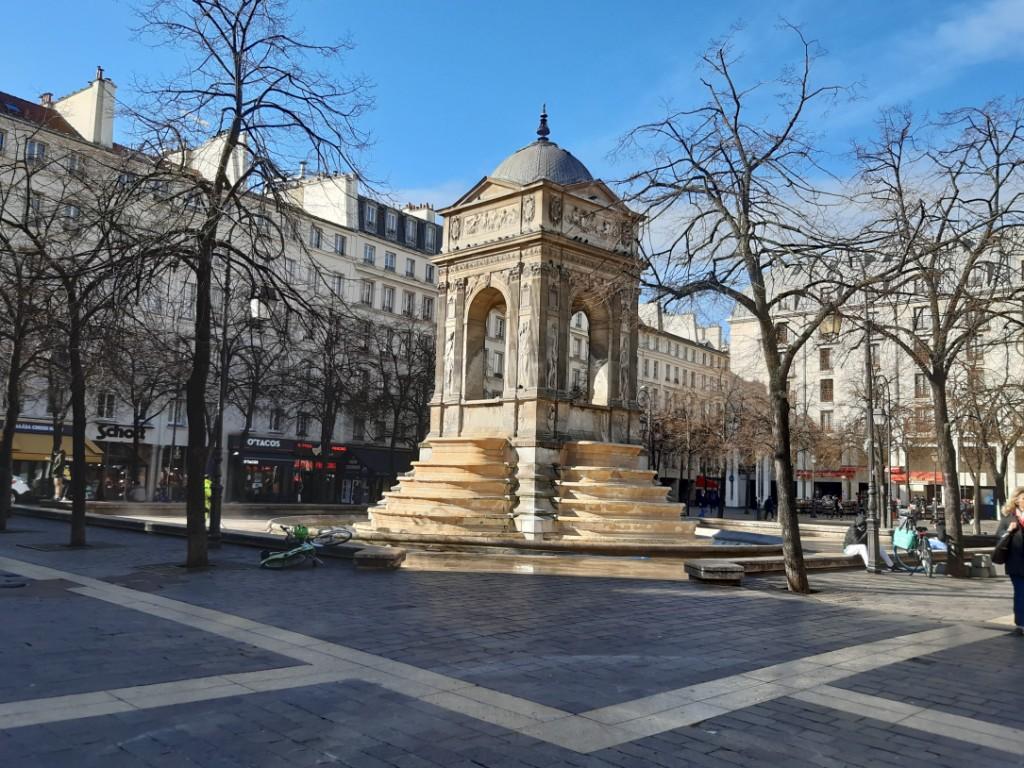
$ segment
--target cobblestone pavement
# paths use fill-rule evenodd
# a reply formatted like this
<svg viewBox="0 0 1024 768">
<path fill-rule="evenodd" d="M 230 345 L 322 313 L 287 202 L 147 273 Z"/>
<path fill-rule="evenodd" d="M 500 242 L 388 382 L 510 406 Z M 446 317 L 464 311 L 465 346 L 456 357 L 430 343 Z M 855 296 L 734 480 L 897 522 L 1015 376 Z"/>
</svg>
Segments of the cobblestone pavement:
<svg viewBox="0 0 1024 768">
<path fill-rule="evenodd" d="M 216 566 L 195 574 L 175 566 L 185 551 L 182 540 L 90 527 L 93 548 L 75 551 L 51 546 L 67 536 L 62 523 L 16 517 L 16 533 L 0 536 L 0 569 L 28 586 L 0 590 L 4 642 L 0 643 L 0 766 L 239 766 L 331 764 L 358 767 L 738 766 L 1024 765 L 1024 733 L 1012 727 L 1012 714 L 1024 709 L 1024 642 L 985 622 L 1009 612 L 1009 588 L 1004 579 L 968 581 L 854 573 L 814 574 L 818 594 L 806 599 L 786 595 L 777 578 L 754 580 L 750 589 L 733 590 L 680 582 L 583 577 L 408 571 L 361 574 L 336 561 L 319 570 L 260 571 L 254 549 L 226 546 L 214 555 Z"/>
</svg>

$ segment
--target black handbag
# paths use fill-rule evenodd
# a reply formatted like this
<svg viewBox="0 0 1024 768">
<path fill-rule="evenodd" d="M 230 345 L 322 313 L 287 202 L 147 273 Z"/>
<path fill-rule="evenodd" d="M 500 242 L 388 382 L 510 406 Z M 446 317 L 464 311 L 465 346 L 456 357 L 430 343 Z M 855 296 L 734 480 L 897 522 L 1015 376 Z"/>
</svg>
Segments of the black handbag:
<svg viewBox="0 0 1024 768">
<path fill-rule="evenodd" d="M 1012 536 L 1017 532 L 1016 530 L 1003 535 L 997 543 L 992 553 L 991 557 L 993 564 L 1005 565 L 1008 557 L 1010 543 Z"/>
</svg>

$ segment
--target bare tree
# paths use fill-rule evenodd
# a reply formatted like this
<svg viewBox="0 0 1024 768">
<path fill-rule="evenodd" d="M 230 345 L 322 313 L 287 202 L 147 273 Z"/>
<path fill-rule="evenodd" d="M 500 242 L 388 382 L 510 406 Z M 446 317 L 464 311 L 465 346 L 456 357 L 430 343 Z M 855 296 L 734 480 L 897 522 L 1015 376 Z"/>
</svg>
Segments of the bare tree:
<svg viewBox="0 0 1024 768">
<path fill-rule="evenodd" d="M 893 110 L 883 114 L 877 139 L 858 149 L 862 183 L 877 211 L 875 222 L 882 254 L 899 254 L 908 261 L 899 276 L 867 293 L 863 299 L 872 310 L 864 313 L 862 322 L 871 332 L 894 343 L 913 362 L 930 384 L 932 426 L 942 475 L 946 530 L 950 552 L 949 573 L 965 576 L 961 538 L 959 477 L 950 402 L 952 370 L 959 360 L 983 354 L 984 336 L 991 323 L 1002 329 L 1007 321 L 1018 322 L 1021 284 L 1010 275 L 1010 255 L 1018 246 L 1024 211 L 1024 132 L 1024 103 L 996 104 L 958 110 L 919 130 L 908 110 Z"/>
<path fill-rule="evenodd" d="M 335 66 L 348 44 L 314 44 L 292 29 L 282 0 L 157 0 L 142 9 L 143 31 L 191 56 L 191 67 L 162 85 L 149 88 L 135 115 L 148 140 L 146 144 L 167 170 L 192 183 L 189 195 L 198 196 L 198 215 L 181 234 L 182 263 L 195 278 L 194 353 L 186 390 L 188 423 L 187 566 L 200 567 L 208 563 L 204 515 L 204 477 L 207 462 L 206 395 L 211 363 L 211 291 L 217 266 L 246 272 L 253 283 L 271 283 L 285 301 L 302 302 L 300 294 L 274 272 L 274 263 L 281 259 L 281 248 L 255 247 L 264 226 L 283 227 L 288 237 L 296 233 L 284 192 L 285 170 L 311 158 L 316 169 L 328 173 L 356 168 L 352 152 L 366 142 L 354 123 L 368 104 L 365 82 L 346 82 L 315 69 L 317 60 Z"/>
<path fill-rule="evenodd" d="M 665 243 L 652 241 L 645 283 L 657 296 L 681 300 L 703 294 L 719 294 L 737 303 L 738 311 L 754 318 L 760 334 L 759 349 L 768 380 L 775 472 L 778 483 L 778 510 L 789 590 L 800 594 L 809 592 L 793 492 L 788 379 L 796 354 L 818 328 L 863 284 L 859 280 L 836 291 L 830 283 L 847 241 L 826 230 L 828 197 L 815 179 L 825 176 L 806 124 L 845 89 L 835 85 L 816 85 L 811 74 L 817 46 L 794 27 L 788 27 L 801 49 L 796 65 L 776 80 L 743 87 L 734 76 L 736 60 L 726 43 L 715 44 L 704 56 L 702 83 L 707 101 L 692 108 L 672 111 L 663 119 L 635 128 L 623 141 L 623 154 L 638 153 L 648 166 L 626 179 L 632 191 L 627 197 L 643 206 L 652 232 L 666 231 Z M 776 315 L 796 298 L 804 301 L 806 322 L 799 329 L 776 324 Z M 781 92 L 772 109 L 763 109 L 766 88 Z"/>
</svg>

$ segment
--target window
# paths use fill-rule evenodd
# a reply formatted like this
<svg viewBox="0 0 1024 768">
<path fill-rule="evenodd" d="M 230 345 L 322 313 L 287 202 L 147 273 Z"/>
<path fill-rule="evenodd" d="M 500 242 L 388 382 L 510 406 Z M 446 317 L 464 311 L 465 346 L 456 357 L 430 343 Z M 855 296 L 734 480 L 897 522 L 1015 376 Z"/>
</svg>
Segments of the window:
<svg viewBox="0 0 1024 768">
<path fill-rule="evenodd" d="M 385 217 L 385 231 L 388 238 L 393 239 L 397 237 L 398 219 L 396 212 L 387 209 Z"/>
<path fill-rule="evenodd" d="M 648 358 L 644 358 L 643 363 L 643 375 L 645 378 L 649 377 L 650 366 L 649 365 L 650 361 Z"/>
<path fill-rule="evenodd" d="M 30 164 L 41 164 L 45 161 L 47 149 L 47 145 L 42 142 L 34 140 L 28 140 L 26 147 L 26 161 Z"/>
<path fill-rule="evenodd" d="M 497 339 L 505 339 L 505 318 L 501 316 L 495 316 L 494 321 L 493 337 Z"/>
<path fill-rule="evenodd" d="M 97 411 L 97 417 L 104 419 L 113 419 L 115 415 L 115 396 L 113 392 L 107 391 L 101 391 L 98 396 Z"/>
<path fill-rule="evenodd" d="M 573 338 L 573 357 L 577 358 L 581 358 L 582 345 L 582 341 L 578 338 Z"/>
<path fill-rule="evenodd" d="M 365 417 L 361 415 L 353 415 L 353 440 L 360 441 L 365 440 Z"/>
<path fill-rule="evenodd" d="M 371 230 L 377 230 L 377 205 L 370 203 L 366 203 L 364 211 L 364 227 Z"/>
<path fill-rule="evenodd" d="M 170 402 L 168 409 L 169 416 L 168 421 L 168 425 L 178 426 L 182 426 L 186 424 L 186 402 L 182 399 L 175 399 Z"/>
<path fill-rule="evenodd" d="M 434 299 L 430 297 L 423 297 L 422 302 L 422 319 L 427 320 L 433 320 L 434 314 Z"/>
<path fill-rule="evenodd" d="M 833 402 L 833 379 L 822 379 L 820 382 L 820 402 Z"/>
<path fill-rule="evenodd" d="M 415 260 L 411 258 L 406 258 L 405 276 L 411 278 L 415 278 L 416 274 L 416 264 Z"/>
<path fill-rule="evenodd" d="M 917 331 L 925 329 L 926 319 L 926 315 L 927 307 L 916 307 L 913 311 L 913 330 Z"/>
<path fill-rule="evenodd" d="M 334 251 L 336 254 L 343 255 L 346 253 L 346 239 L 344 235 L 340 234 L 335 234 L 334 241 Z"/>
<path fill-rule="evenodd" d="M 308 435 L 310 422 L 310 415 L 307 413 L 298 413 L 296 421 L 296 434 L 299 436 L 304 436 Z"/>
<path fill-rule="evenodd" d="M 832 369 L 832 348 L 821 348 L 819 351 L 819 366 L 822 371 L 827 371 Z"/>
<path fill-rule="evenodd" d="M 384 269 L 388 271 L 394 272 L 396 269 L 396 255 L 394 252 L 386 251 L 384 257 Z"/>
<path fill-rule="evenodd" d="M 922 373 L 915 373 L 915 382 L 914 393 L 916 398 L 924 398 L 929 396 L 930 392 L 930 387 L 926 375 Z"/>
<path fill-rule="evenodd" d="M 789 330 L 788 323 L 783 322 L 781 323 L 777 323 L 775 327 L 776 335 L 778 344 L 782 345 L 789 343 Z"/>
<path fill-rule="evenodd" d="M 338 274 L 333 274 L 331 277 L 331 292 L 340 298 L 345 298 L 345 276 Z"/>
<path fill-rule="evenodd" d="M 659 361 L 655 360 L 653 362 L 653 378 L 658 380 L 659 374 Z"/>
<path fill-rule="evenodd" d="M 77 152 L 70 152 L 66 159 L 66 166 L 67 172 L 71 175 L 78 176 L 84 174 L 85 164 L 85 160 L 84 156 Z"/>
<path fill-rule="evenodd" d="M 133 187 L 137 183 L 138 179 L 137 174 L 126 171 L 120 173 L 117 178 L 117 187 L 120 189 L 125 189 Z"/>
<path fill-rule="evenodd" d="M 364 305 L 372 307 L 374 302 L 374 282 L 370 280 L 362 280 L 360 302 Z"/>
<path fill-rule="evenodd" d="M 369 265 L 375 265 L 375 246 L 369 244 L 365 244 L 364 247 L 363 263 Z"/>
<path fill-rule="evenodd" d="M 272 432 L 278 432 L 282 431 L 284 420 L 284 413 L 282 409 L 278 408 L 273 408 L 270 412 L 268 418 L 268 429 Z"/>
<path fill-rule="evenodd" d="M 395 289 L 390 286 L 384 286 L 382 290 L 382 296 L 381 309 L 388 312 L 394 312 L 394 301 Z"/>
<path fill-rule="evenodd" d="M 415 294 L 410 291 L 403 291 L 403 315 L 410 317 L 414 317 L 415 307 Z"/>
<path fill-rule="evenodd" d="M 425 249 L 429 252 L 434 252 L 435 248 L 435 227 L 428 224 L 425 229 Z"/>
<path fill-rule="evenodd" d="M 690 384 L 691 388 L 695 388 L 696 387 L 696 383 L 695 372 L 691 371 L 690 374 Z"/>
<path fill-rule="evenodd" d="M 822 430 L 826 432 L 831 432 L 833 428 L 833 411 L 820 411 L 820 425 Z"/>
<path fill-rule="evenodd" d="M 285 258 L 284 261 L 284 272 L 286 280 L 290 283 L 295 282 L 297 266 L 295 259 Z"/>
<path fill-rule="evenodd" d="M 673 383 L 678 385 L 680 382 L 680 370 L 678 366 L 675 366 L 674 369 Z"/>
<path fill-rule="evenodd" d="M 435 267 L 431 264 L 427 264 L 425 267 L 425 278 L 424 278 L 427 283 L 433 284 L 435 281 Z"/>
<path fill-rule="evenodd" d="M 1 130 L 0 131 L 0 152 L 3 151 L 6 145 L 6 132 Z"/>
<path fill-rule="evenodd" d="M 495 351 L 493 357 L 493 376 L 497 378 L 503 378 L 504 362 L 504 356 L 502 352 Z"/>
<path fill-rule="evenodd" d="M 319 227 L 311 224 L 309 243 L 310 247 L 318 249 L 322 248 L 323 234 L 323 230 Z"/>
<path fill-rule="evenodd" d="M 417 238 L 417 232 L 416 219 L 407 216 L 405 226 L 405 242 L 409 244 L 415 245 Z"/>
<path fill-rule="evenodd" d="M 582 388 L 582 370 L 578 368 L 574 368 L 572 371 L 572 386 L 574 389 L 581 390 Z"/>
<path fill-rule="evenodd" d="M 79 205 L 73 202 L 69 202 L 63 206 L 62 212 L 65 222 L 65 226 L 71 227 L 76 225 L 79 222 L 81 214 L 81 209 Z"/>
</svg>

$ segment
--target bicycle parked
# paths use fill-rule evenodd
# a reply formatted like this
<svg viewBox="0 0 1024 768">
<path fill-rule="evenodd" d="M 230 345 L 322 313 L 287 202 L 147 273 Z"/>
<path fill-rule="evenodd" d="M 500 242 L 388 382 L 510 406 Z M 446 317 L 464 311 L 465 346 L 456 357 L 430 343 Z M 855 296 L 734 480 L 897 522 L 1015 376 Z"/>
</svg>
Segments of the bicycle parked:
<svg viewBox="0 0 1024 768">
<path fill-rule="evenodd" d="M 260 567 L 272 569 L 281 569 L 296 566 L 309 561 L 315 567 L 323 564 L 318 555 L 318 551 L 323 548 L 330 548 L 348 542 L 352 537 L 352 531 L 345 527 L 334 527 L 318 530 L 316 534 L 311 534 L 308 528 L 302 524 L 291 526 L 281 524 L 277 526 L 285 533 L 285 543 L 293 546 L 284 551 L 261 550 Z"/>
<path fill-rule="evenodd" d="M 893 543 L 894 569 L 911 573 L 924 572 L 931 578 L 934 574 L 934 565 L 932 544 L 926 527 L 917 525 L 917 519 L 913 513 L 901 519 L 899 524 L 893 531 Z M 917 559 L 916 564 L 911 561 L 912 554 Z"/>
</svg>

